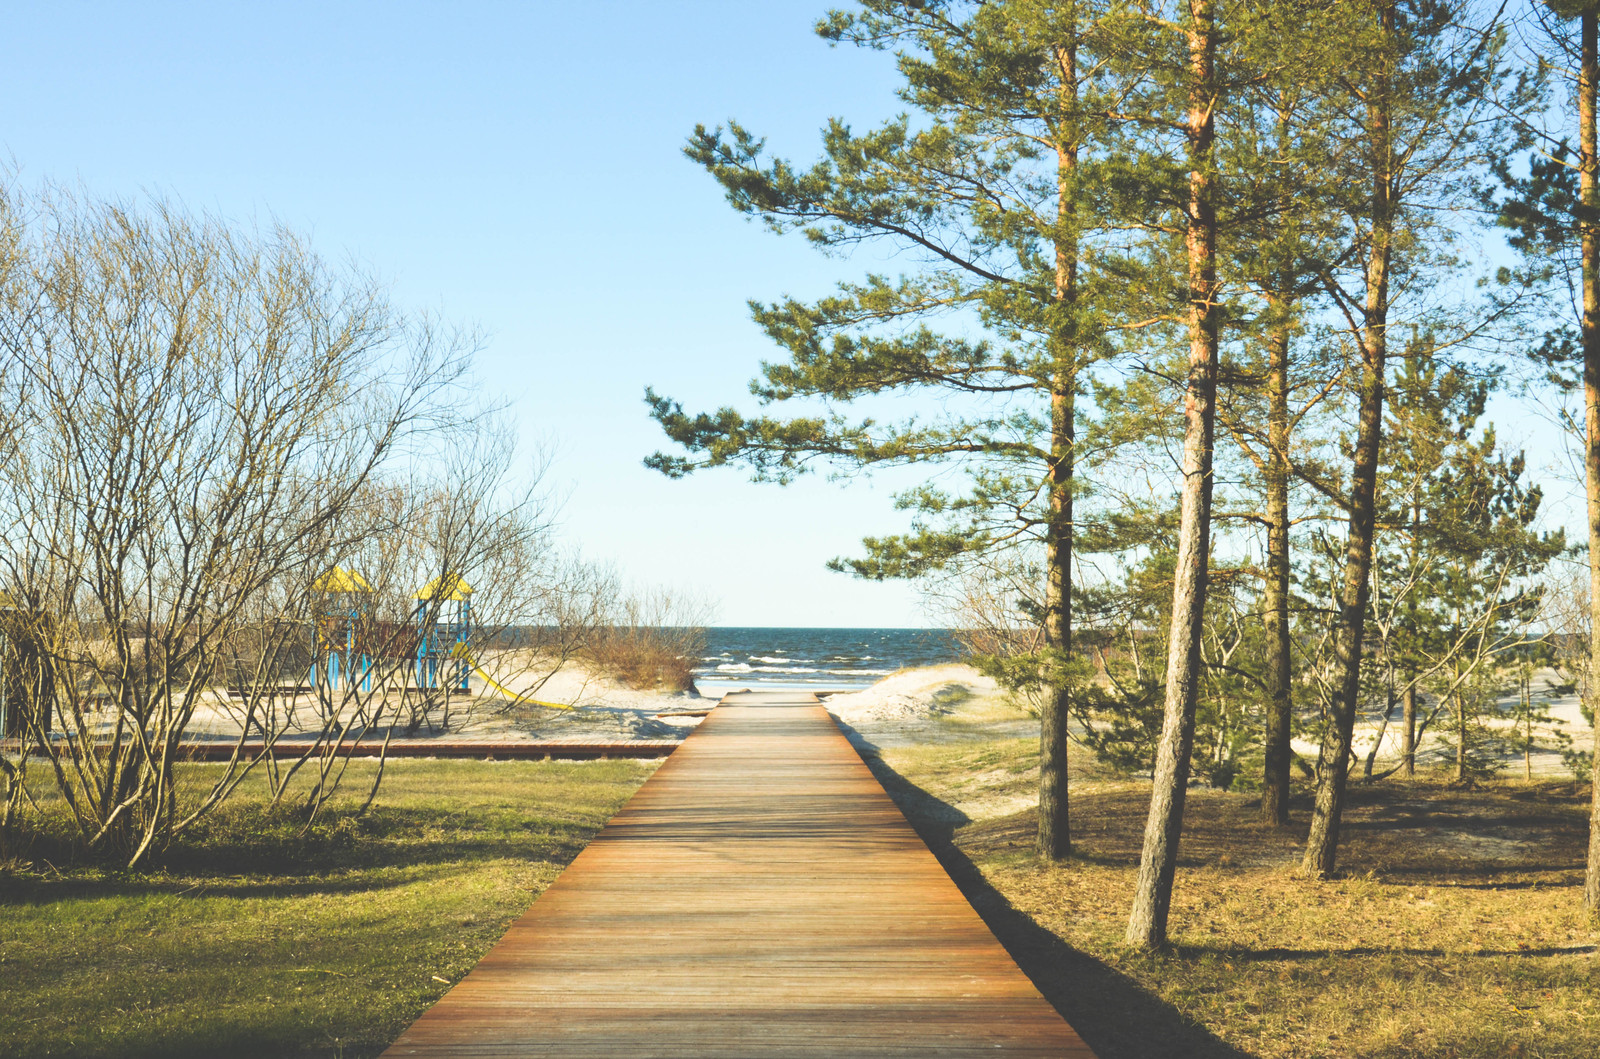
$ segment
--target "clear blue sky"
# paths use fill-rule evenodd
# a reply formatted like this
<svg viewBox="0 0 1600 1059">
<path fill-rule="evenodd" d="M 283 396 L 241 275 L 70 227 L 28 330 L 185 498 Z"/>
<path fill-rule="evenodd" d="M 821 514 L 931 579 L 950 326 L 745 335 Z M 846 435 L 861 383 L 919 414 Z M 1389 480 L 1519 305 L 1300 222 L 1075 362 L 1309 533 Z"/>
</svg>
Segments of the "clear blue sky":
<svg viewBox="0 0 1600 1059">
<path fill-rule="evenodd" d="M 24 4 L 11 9 L 0 45 L 4 108 L 0 139 L 26 183 L 57 179 L 112 198 L 157 192 L 246 223 L 274 216 L 307 233 L 327 257 L 352 256 L 391 281 L 397 302 L 480 325 L 491 337 L 479 369 L 494 394 L 507 396 L 529 435 L 557 443 L 554 477 L 565 486 L 564 533 L 593 557 L 613 559 L 633 577 L 699 590 L 720 603 L 719 624 L 923 625 L 915 594 L 905 586 L 865 584 L 822 569 L 826 558 L 853 551 L 860 536 L 901 528 L 888 483 L 753 485 L 731 470 L 671 483 L 639 466 L 661 440 L 640 399 L 648 383 L 696 408 L 740 400 L 759 359 L 775 355 L 747 318 L 745 299 L 816 293 L 867 264 L 824 259 L 796 238 L 777 238 L 731 211 L 710 179 L 679 154 L 693 124 L 737 117 L 789 156 L 812 157 L 823 121 L 836 113 L 864 126 L 896 110 L 891 56 L 829 46 L 810 31 L 826 0 L 715 3 Z"/>
<path fill-rule="evenodd" d="M 274 216 L 307 233 L 327 257 L 352 256 L 391 281 L 397 302 L 481 326 L 491 338 L 479 371 L 492 395 L 508 399 L 528 438 L 554 442 L 566 538 L 638 579 L 696 590 L 719 602 L 719 624 L 923 625 L 916 594 L 904 584 L 867 584 L 824 570 L 826 558 L 855 551 L 859 537 L 905 526 L 890 497 L 911 475 L 841 485 L 814 478 L 786 488 L 752 484 L 731 470 L 671 483 L 639 465 L 663 441 L 640 400 L 647 383 L 697 409 L 741 400 L 760 359 L 777 354 L 748 320 L 745 299 L 817 294 L 868 267 L 893 272 L 897 264 L 868 254 L 846 261 L 825 259 L 797 238 L 778 238 L 736 214 L 679 148 L 694 125 L 736 117 L 789 157 L 813 158 L 821 125 L 834 114 L 864 127 L 897 110 L 892 56 L 825 44 L 810 31 L 829 0 L 734 2 L 168 4 L 15 4 L 0 42 L 1 141 L 26 183 L 52 178 L 104 196 L 162 193 L 246 223 Z M 1550 521 L 1579 527 L 1569 485 L 1549 480 L 1553 433 L 1506 397 L 1495 405 L 1503 443 L 1533 443 L 1533 472 L 1546 481 Z"/>
</svg>

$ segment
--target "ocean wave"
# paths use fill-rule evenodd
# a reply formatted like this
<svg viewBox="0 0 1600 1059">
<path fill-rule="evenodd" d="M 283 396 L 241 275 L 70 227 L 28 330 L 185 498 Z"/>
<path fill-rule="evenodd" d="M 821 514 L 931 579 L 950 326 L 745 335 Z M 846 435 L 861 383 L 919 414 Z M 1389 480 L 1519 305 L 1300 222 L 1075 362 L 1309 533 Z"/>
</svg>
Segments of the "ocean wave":
<svg viewBox="0 0 1600 1059">
<path fill-rule="evenodd" d="M 718 673 L 750 673 L 792 676 L 810 675 L 815 676 L 870 676 L 874 677 L 890 675 L 894 670 L 869 668 L 829 668 L 766 666 L 752 666 L 741 663 L 720 665 L 709 671 L 703 671 L 708 676 Z"/>
<path fill-rule="evenodd" d="M 961 652 L 948 633 L 938 630 L 841 628 L 709 628 L 701 656 L 695 660 L 695 677 L 717 683 L 739 682 L 838 687 L 863 687 L 896 670 L 957 660 Z"/>
</svg>

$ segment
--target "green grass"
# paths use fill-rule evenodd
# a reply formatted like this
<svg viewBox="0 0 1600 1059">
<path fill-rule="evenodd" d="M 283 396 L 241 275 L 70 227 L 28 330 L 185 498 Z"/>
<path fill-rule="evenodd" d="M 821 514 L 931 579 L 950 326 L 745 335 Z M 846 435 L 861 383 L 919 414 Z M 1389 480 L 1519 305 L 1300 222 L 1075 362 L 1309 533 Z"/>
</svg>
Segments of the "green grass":
<svg viewBox="0 0 1600 1059">
<path fill-rule="evenodd" d="M 872 764 L 1012 953 L 1103 1059 L 1592 1057 L 1600 1053 L 1600 950 L 1580 902 L 1587 792 L 1569 785 L 1504 783 L 1464 792 L 1436 779 L 1353 786 L 1338 880 L 1318 884 L 1294 877 L 1308 809 L 1302 794 L 1289 832 L 1260 827 L 1253 796 L 1192 789 L 1171 916 L 1172 952 L 1146 956 L 1122 945 L 1149 789 L 1073 752 L 1073 859 L 1046 866 L 1031 852 L 1037 740 L 984 737 L 985 723 L 1013 719 L 989 703 L 958 703 L 926 743 L 882 748 Z M 264 818 L 245 796 L 145 872 L 123 873 L 72 861 L 60 831 L 42 834 L 0 878 L 0 1056 L 372 1056 L 467 971 L 649 773 L 652 764 L 394 761 L 376 812 L 358 820 L 346 805 L 302 838 L 293 817 Z"/>
<path fill-rule="evenodd" d="M 1121 940 L 1134 890 L 1149 783 L 1112 776 L 1086 755 L 1075 759 L 1072 805 L 1075 856 L 1059 865 L 1044 865 L 1033 851 L 1037 746 L 1028 740 L 1002 739 L 883 748 L 872 764 L 1015 957 L 1103 1059 L 1218 1057 L 1379 1057 L 1565 1057 L 1591 1059 L 1600 1053 L 1600 938 L 1581 905 L 1588 791 L 1562 783 L 1501 783 L 1465 792 L 1438 778 L 1353 785 L 1341 853 L 1342 878 L 1319 884 L 1295 876 L 1310 807 L 1303 792 L 1288 832 L 1260 826 L 1255 796 L 1191 789 L 1170 921 L 1173 950 L 1152 956 L 1131 950 Z"/>
<path fill-rule="evenodd" d="M 366 818 L 351 814 L 371 764 L 356 762 L 346 786 L 352 795 L 303 838 L 292 814 L 262 817 L 257 792 L 243 792 L 149 870 L 131 874 L 68 861 L 59 833 L 43 832 L 0 876 L 0 1056 L 374 1056 L 473 966 L 655 767 L 647 762 L 390 761 L 379 803 Z M 196 782 L 212 766 L 195 765 Z"/>
</svg>

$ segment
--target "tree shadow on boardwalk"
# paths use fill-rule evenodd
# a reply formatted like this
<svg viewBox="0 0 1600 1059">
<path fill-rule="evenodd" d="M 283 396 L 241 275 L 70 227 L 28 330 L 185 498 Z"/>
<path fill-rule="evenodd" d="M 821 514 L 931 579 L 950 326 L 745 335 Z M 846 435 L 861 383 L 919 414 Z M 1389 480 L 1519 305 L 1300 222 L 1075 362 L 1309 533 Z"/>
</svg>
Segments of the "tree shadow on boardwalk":
<svg viewBox="0 0 1600 1059">
<path fill-rule="evenodd" d="M 1101 1059 L 1254 1059 L 1251 1055 L 1223 1041 L 1123 973 L 1069 945 L 1014 908 L 954 842 L 955 831 L 971 820 L 964 813 L 906 779 L 881 759 L 871 742 L 842 722 L 841 727 L 921 837 L 994 934 L 1043 995 Z"/>
</svg>

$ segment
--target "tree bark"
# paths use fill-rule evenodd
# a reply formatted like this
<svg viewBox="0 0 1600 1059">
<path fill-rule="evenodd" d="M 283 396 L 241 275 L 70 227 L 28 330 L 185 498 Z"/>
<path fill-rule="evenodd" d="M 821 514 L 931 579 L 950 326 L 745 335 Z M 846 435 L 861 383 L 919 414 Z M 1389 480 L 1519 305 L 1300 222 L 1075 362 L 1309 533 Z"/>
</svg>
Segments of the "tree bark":
<svg viewBox="0 0 1600 1059">
<path fill-rule="evenodd" d="M 1047 531 L 1047 577 L 1044 627 L 1046 646 L 1066 657 L 1071 651 L 1071 616 L 1072 507 L 1071 484 L 1073 469 L 1073 396 L 1070 392 L 1052 394 L 1052 458 L 1050 492 L 1051 519 Z M 1071 853 L 1067 724 L 1070 712 L 1071 688 L 1059 685 L 1052 687 L 1041 709 L 1040 777 L 1038 831 L 1038 849 L 1042 856 L 1057 860 Z"/>
<path fill-rule="evenodd" d="M 1126 936 L 1129 944 L 1149 949 L 1164 945 L 1192 748 L 1207 585 L 1219 326 L 1213 162 L 1216 30 L 1210 0 L 1191 0 L 1187 47 L 1188 106 L 1186 116 L 1189 167 L 1187 232 L 1189 361 L 1185 401 L 1185 433 L 1181 511 L 1168 656 L 1164 721 L 1156 758 L 1152 794 L 1135 897 Z"/>
<path fill-rule="evenodd" d="M 1066 656 L 1072 651 L 1072 402 L 1072 394 L 1056 394 L 1050 397 L 1051 447 L 1054 451 L 1050 472 L 1050 525 L 1046 530 L 1045 553 L 1045 646 Z M 1072 689 L 1056 684 L 1047 695 L 1038 719 L 1038 853 L 1056 860 L 1072 854 L 1072 831 L 1067 806 L 1067 722 L 1072 704 Z"/>
<path fill-rule="evenodd" d="M 1531 763 L 1531 752 L 1533 744 L 1533 720 L 1531 710 L 1531 676 L 1525 669 L 1521 674 L 1520 687 L 1522 706 L 1525 723 L 1524 761 L 1525 767 L 1525 780 L 1531 782 L 1532 778 Z"/>
<path fill-rule="evenodd" d="M 1416 685 L 1417 673 L 1414 665 L 1408 661 L 1406 673 L 1407 683 L 1405 695 L 1405 726 L 1403 763 L 1405 777 L 1414 779 L 1417 748 L 1417 715 L 1418 695 Z M 1411 505 L 1411 522 L 1406 539 L 1407 559 L 1410 569 L 1414 571 L 1419 567 L 1419 535 L 1422 525 L 1421 498 L 1414 496 Z M 1405 606 L 1407 621 L 1404 627 L 1414 637 L 1419 627 L 1417 593 L 1413 591 L 1407 594 Z"/>
<path fill-rule="evenodd" d="M 1269 393 L 1268 454 L 1266 470 L 1266 514 L 1268 525 L 1265 597 L 1268 659 L 1266 677 L 1272 698 L 1266 721 L 1264 779 L 1261 814 L 1264 823 L 1280 827 L 1288 824 L 1291 787 L 1291 652 L 1289 617 L 1290 561 L 1288 485 L 1290 472 L 1288 454 L 1290 423 L 1288 404 L 1289 323 L 1286 318 L 1278 321 L 1269 337 Z"/>
<path fill-rule="evenodd" d="M 1597 60 L 1597 15 L 1592 11 L 1580 17 L 1581 61 L 1578 94 L 1580 137 L 1580 198 L 1585 211 L 1581 219 L 1581 233 L 1584 378 L 1586 442 L 1585 459 L 1589 557 L 1591 584 L 1591 653 L 1587 689 L 1595 723 L 1592 749 L 1590 833 L 1585 880 L 1585 904 L 1592 914 L 1600 914 L 1600 692 L 1600 568 L 1600 230 L 1595 211 L 1600 210 L 1600 163 L 1597 158 L 1596 101 L 1600 64 Z"/>
<path fill-rule="evenodd" d="M 1077 74 L 1075 42 L 1054 49 L 1061 72 L 1061 124 L 1058 130 L 1058 231 L 1056 235 L 1056 308 L 1060 316 L 1053 329 L 1054 370 L 1051 397 L 1051 459 L 1049 471 L 1049 521 L 1046 531 L 1046 582 L 1044 628 L 1046 648 L 1070 659 L 1072 644 L 1073 481 L 1075 461 L 1076 332 L 1073 316 L 1079 253 L 1073 221 L 1075 202 Z M 1053 860 L 1069 856 L 1071 849 L 1069 806 L 1068 726 L 1072 691 L 1059 683 L 1046 696 L 1041 713 L 1039 806 L 1037 843 L 1040 854 Z"/>
<path fill-rule="evenodd" d="M 1366 271 L 1366 296 L 1360 346 L 1362 364 L 1356 445 L 1353 459 L 1346 558 L 1335 648 L 1339 685 L 1319 756 L 1319 782 L 1301 871 L 1312 877 L 1324 877 L 1334 872 L 1355 717 L 1358 705 L 1360 672 L 1374 539 L 1376 484 L 1381 439 L 1387 353 L 1387 320 L 1394 213 L 1388 79 L 1381 71 L 1376 77 L 1367 104 L 1371 190 L 1371 228 Z M 1384 38 L 1392 37 L 1395 19 L 1394 5 L 1391 1 L 1379 9 Z"/>
<path fill-rule="evenodd" d="M 1403 773 L 1408 779 L 1415 776 L 1416 744 L 1417 694 L 1414 683 L 1415 673 L 1408 673 L 1408 684 L 1404 694 L 1403 719 Z"/>
</svg>

